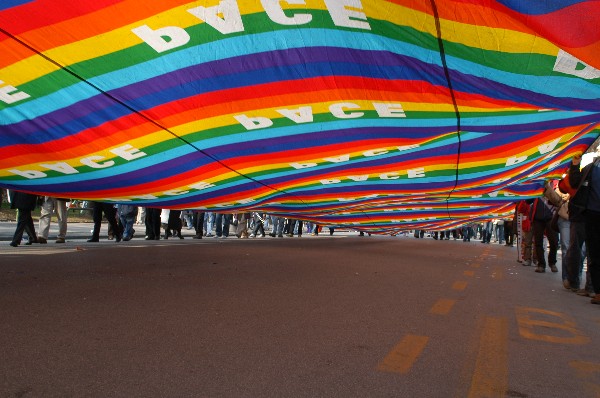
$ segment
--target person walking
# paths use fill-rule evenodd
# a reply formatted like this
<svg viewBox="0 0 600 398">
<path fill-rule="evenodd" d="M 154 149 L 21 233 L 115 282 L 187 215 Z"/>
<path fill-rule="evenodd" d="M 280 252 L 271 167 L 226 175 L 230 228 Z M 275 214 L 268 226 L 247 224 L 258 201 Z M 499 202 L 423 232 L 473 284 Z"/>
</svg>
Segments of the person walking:
<svg viewBox="0 0 600 398">
<path fill-rule="evenodd" d="M 569 179 L 572 186 L 578 187 L 577 192 L 570 201 L 570 204 L 577 207 L 584 215 L 585 245 L 589 259 L 588 266 L 595 295 L 591 300 L 591 304 L 600 304 L 600 196 L 600 157 L 596 156 L 593 161 L 582 169 L 580 169 L 581 159 L 581 154 L 576 154 L 573 158 L 569 170 Z"/>
<path fill-rule="evenodd" d="M 535 254 L 537 261 L 537 266 L 534 272 L 541 273 L 545 272 L 546 264 L 544 245 L 544 235 L 547 237 L 550 248 L 548 254 L 548 263 L 552 272 L 558 272 L 556 265 L 557 260 L 558 240 L 558 233 L 551 228 L 551 222 L 553 215 L 553 211 L 546 197 L 536 198 L 531 206 L 529 217 L 532 221 L 532 226 Z"/>
<path fill-rule="evenodd" d="M 67 223 L 67 199 L 56 198 L 49 196 L 45 196 L 41 208 L 41 212 L 39 222 L 39 228 L 38 243 L 43 244 L 47 243 L 51 221 L 52 212 L 56 212 L 58 227 L 58 234 L 55 243 L 66 243 Z"/>
<path fill-rule="evenodd" d="M 36 208 L 37 200 L 37 196 L 29 193 L 18 191 L 9 190 L 9 196 L 11 205 L 11 209 L 17 209 L 17 225 L 10 246 L 16 247 L 20 245 L 24 232 L 28 233 L 29 239 L 26 245 L 30 245 L 33 243 L 37 243 L 37 238 L 31 213 Z"/>
<path fill-rule="evenodd" d="M 123 241 L 128 241 L 132 239 L 135 232 L 133 226 L 136 220 L 138 213 L 138 207 L 133 205 L 127 204 L 118 204 L 118 212 L 119 220 L 123 228 Z"/>
<path fill-rule="evenodd" d="M 116 209 L 113 204 L 109 203 L 101 202 L 92 202 L 93 210 L 93 216 L 94 226 L 91 238 L 86 241 L 89 242 L 99 242 L 99 236 L 103 214 L 103 212 L 112 230 L 116 240 L 116 242 L 120 242 L 122 239 L 122 232 L 120 227 L 117 223 L 116 214 Z"/>
</svg>

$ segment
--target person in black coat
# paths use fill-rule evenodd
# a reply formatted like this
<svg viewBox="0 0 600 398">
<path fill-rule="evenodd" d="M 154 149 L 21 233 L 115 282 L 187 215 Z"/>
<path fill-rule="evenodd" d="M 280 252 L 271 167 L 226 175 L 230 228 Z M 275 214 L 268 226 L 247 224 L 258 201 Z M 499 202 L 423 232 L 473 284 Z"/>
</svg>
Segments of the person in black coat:
<svg viewBox="0 0 600 398">
<path fill-rule="evenodd" d="M 17 209 L 17 226 L 12 240 L 10 244 L 11 246 L 16 247 L 20 244 L 25 231 L 29 235 L 29 239 L 26 245 L 29 245 L 33 243 L 37 243 L 37 238 L 31 213 L 35 209 L 37 202 L 37 196 L 35 195 L 19 191 L 10 190 L 9 192 L 11 205 L 11 209 Z"/>
</svg>

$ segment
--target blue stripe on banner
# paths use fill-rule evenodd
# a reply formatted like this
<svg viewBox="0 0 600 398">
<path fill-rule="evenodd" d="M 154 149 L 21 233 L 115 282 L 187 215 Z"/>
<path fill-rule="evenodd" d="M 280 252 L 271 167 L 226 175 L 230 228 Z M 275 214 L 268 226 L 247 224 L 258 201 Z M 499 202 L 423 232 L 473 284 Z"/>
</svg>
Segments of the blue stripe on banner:
<svg viewBox="0 0 600 398">
<path fill-rule="evenodd" d="M 538 1 L 516 0 L 496 0 L 500 3 L 513 10 L 523 14 L 532 15 L 541 15 L 551 13 L 556 11 L 576 4 L 584 3 L 588 0 L 548 0 Z"/>
<path fill-rule="evenodd" d="M 34 1 L 36 0 L 2 0 L 0 3 L 0 11 L 1 11 L 14 7 L 29 3 Z"/>
</svg>

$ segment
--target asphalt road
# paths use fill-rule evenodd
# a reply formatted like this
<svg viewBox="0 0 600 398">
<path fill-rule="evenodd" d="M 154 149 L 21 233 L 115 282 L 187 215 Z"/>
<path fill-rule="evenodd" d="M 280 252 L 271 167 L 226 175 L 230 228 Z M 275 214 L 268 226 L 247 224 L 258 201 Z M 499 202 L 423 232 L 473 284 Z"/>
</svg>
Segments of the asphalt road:
<svg viewBox="0 0 600 398">
<path fill-rule="evenodd" d="M 0 397 L 491 397 L 597 397 L 600 390 L 600 307 L 562 288 L 560 274 L 538 274 L 516 262 L 516 249 L 503 246 L 403 237 L 360 237 L 345 235 L 300 238 L 175 240 L 86 243 L 82 241 L 14 248 L 0 241 Z"/>
</svg>

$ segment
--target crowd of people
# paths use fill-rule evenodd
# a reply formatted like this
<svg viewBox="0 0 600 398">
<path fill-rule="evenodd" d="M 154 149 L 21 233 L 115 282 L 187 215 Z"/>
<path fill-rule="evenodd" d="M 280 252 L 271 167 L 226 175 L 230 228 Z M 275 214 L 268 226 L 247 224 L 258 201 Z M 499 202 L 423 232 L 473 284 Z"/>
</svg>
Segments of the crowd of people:
<svg viewBox="0 0 600 398">
<path fill-rule="evenodd" d="M 513 246 L 516 238 L 519 249 L 519 261 L 525 266 L 535 266 L 535 272 L 544 273 L 548 267 L 553 272 L 559 272 L 557 265 L 557 252 L 560 245 L 562 260 L 562 279 L 564 287 L 580 295 L 589 296 L 593 304 L 600 304 L 600 170 L 600 157 L 596 156 L 592 162 L 581 169 L 581 155 L 577 154 L 573 158 L 567 174 L 560 180 L 548 181 L 542 196 L 516 203 L 513 217 L 491 219 L 481 223 L 466 224 L 462 228 L 448 231 L 436 231 L 429 234 L 435 239 L 461 239 L 467 243 L 472 239 L 480 239 L 483 244 L 495 243 Z M 257 212 L 231 214 L 186 210 L 169 210 L 149 207 L 141 208 L 128 204 L 115 205 L 101 202 L 92 202 L 94 227 L 88 242 L 99 242 L 102 219 L 106 219 L 109 225 L 108 238 L 118 242 L 130 240 L 135 236 L 135 226 L 144 225 L 144 239 L 149 240 L 176 238 L 183 239 L 182 228 L 194 229 L 194 240 L 209 237 L 226 238 L 233 232 L 239 238 L 260 238 L 268 235 L 272 237 L 295 236 L 301 237 L 303 233 L 319 234 L 323 226 L 283 217 Z M 25 232 L 29 238 L 25 244 L 39 243 L 44 244 L 48 242 L 51 214 L 56 213 L 59 228 L 55 243 L 65 243 L 67 230 L 67 199 L 43 197 L 37 235 L 31 214 L 38 202 L 38 196 L 23 192 L 10 191 L 11 208 L 17 208 L 17 226 L 10 245 L 16 247 L 21 244 Z M 423 238 L 426 231 L 418 230 L 414 232 L 414 238 Z M 587 260 L 587 272 L 583 279 L 584 261 Z M 333 235 L 335 227 L 329 226 L 329 234 Z"/>
</svg>

